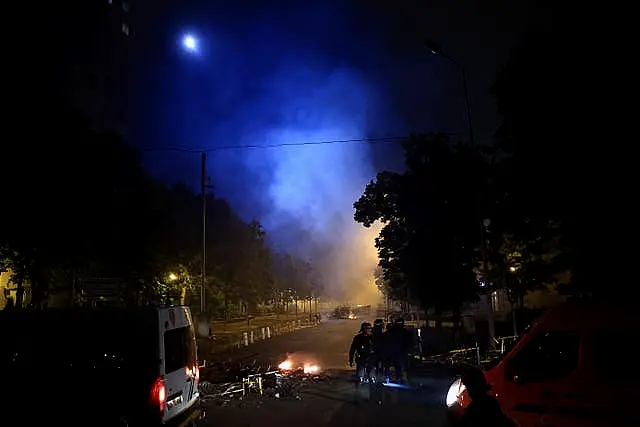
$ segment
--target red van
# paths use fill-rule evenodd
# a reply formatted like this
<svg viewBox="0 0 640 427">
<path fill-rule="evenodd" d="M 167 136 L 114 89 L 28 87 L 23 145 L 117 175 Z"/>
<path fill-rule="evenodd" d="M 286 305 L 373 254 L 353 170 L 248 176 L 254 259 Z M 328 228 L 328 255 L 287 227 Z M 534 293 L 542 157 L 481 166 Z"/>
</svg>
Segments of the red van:
<svg viewBox="0 0 640 427">
<path fill-rule="evenodd" d="M 494 394 L 505 413 L 523 427 L 616 427 L 640 425 L 640 419 L 636 405 L 640 405 L 640 367 L 637 362 L 638 356 L 634 348 L 640 343 L 640 311 L 618 305 L 593 301 L 572 301 L 549 311 L 542 316 L 499 363 L 484 374 Z M 462 383 L 458 380 L 450 387 L 446 403 L 457 416 L 462 415 L 470 400 Z"/>
</svg>

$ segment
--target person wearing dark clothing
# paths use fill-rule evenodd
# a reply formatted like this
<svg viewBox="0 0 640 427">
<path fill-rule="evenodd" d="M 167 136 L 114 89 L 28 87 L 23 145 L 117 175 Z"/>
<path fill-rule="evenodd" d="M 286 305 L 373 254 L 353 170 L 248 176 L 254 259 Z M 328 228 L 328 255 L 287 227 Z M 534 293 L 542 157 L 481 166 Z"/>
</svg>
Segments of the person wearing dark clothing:
<svg viewBox="0 0 640 427">
<path fill-rule="evenodd" d="M 358 334 L 354 336 L 349 351 L 349 364 L 352 368 L 355 361 L 356 369 L 356 388 L 361 383 L 365 382 L 375 377 L 375 350 L 373 340 L 372 328 L 371 324 L 367 322 L 363 322 Z"/>
<path fill-rule="evenodd" d="M 411 349 L 412 343 L 410 332 L 405 327 L 403 318 L 397 318 L 387 334 L 387 340 L 388 358 L 394 368 L 396 381 L 402 382 L 408 366 L 408 355 Z"/>
<path fill-rule="evenodd" d="M 373 339 L 373 329 L 370 323 L 366 322 L 362 322 L 359 334 L 355 335 L 352 341 L 349 352 L 349 365 L 353 366 L 355 361 L 357 375 L 359 379 L 371 378 L 375 368 L 375 351 Z"/>
<path fill-rule="evenodd" d="M 376 361 L 376 372 L 378 381 L 383 381 L 388 374 L 388 370 L 386 340 L 387 336 L 384 330 L 384 321 L 381 319 L 375 319 L 373 327 L 373 339 Z"/>
<path fill-rule="evenodd" d="M 370 323 L 364 321 L 361 326 L 360 331 L 353 339 L 349 352 L 349 365 L 353 367 L 354 361 L 356 365 L 356 393 L 355 398 L 357 403 L 359 394 L 359 387 L 363 384 L 368 384 L 369 390 L 369 399 L 375 399 L 380 405 L 382 401 L 381 392 L 382 383 L 377 380 L 377 371 L 376 367 L 377 361 L 376 350 L 373 335 L 373 329 Z"/>
<path fill-rule="evenodd" d="M 483 372 L 474 367 L 469 367 L 463 373 L 461 377 L 461 381 L 465 386 L 468 394 L 471 400 L 465 411 L 464 416 L 456 425 L 456 427 L 517 427 L 516 423 L 504 414 L 497 400 L 488 393 L 490 389 Z"/>
</svg>

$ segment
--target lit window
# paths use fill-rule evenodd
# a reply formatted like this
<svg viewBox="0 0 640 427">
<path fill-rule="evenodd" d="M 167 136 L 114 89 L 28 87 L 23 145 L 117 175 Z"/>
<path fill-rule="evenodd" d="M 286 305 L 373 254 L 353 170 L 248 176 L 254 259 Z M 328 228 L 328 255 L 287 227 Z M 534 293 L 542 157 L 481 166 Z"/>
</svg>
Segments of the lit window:
<svg viewBox="0 0 640 427">
<path fill-rule="evenodd" d="M 130 30 L 128 25 L 126 23 L 122 23 L 122 32 L 128 36 L 130 34 Z"/>
</svg>

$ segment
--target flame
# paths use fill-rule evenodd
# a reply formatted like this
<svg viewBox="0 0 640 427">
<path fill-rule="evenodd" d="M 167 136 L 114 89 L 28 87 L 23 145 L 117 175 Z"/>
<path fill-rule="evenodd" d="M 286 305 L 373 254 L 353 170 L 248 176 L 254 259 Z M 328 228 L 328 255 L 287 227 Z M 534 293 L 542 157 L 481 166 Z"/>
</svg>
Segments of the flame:
<svg viewBox="0 0 640 427">
<path fill-rule="evenodd" d="M 319 366 L 315 365 L 305 365 L 303 369 L 304 373 L 306 374 L 310 374 L 319 372 L 320 369 Z"/>
<path fill-rule="evenodd" d="M 286 360 L 284 361 L 278 365 L 278 368 L 281 370 L 291 370 L 293 366 L 293 364 L 290 360 Z"/>
<path fill-rule="evenodd" d="M 287 353 L 286 360 L 282 361 L 278 366 L 279 371 L 300 371 L 306 374 L 315 374 L 321 371 L 321 369 L 316 358 L 311 354 L 300 352 L 295 353 Z"/>
</svg>

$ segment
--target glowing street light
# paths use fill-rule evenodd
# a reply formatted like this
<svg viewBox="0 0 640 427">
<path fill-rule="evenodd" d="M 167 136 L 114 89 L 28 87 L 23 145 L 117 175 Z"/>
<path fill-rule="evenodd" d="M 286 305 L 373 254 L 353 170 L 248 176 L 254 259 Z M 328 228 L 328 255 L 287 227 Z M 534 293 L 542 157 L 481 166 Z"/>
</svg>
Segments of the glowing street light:
<svg viewBox="0 0 640 427">
<path fill-rule="evenodd" d="M 174 281 L 177 280 L 178 277 L 173 273 L 170 273 L 168 277 L 170 281 Z"/>
<path fill-rule="evenodd" d="M 184 48 L 188 51 L 192 52 L 196 52 L 198 49 L 198 44 L 197 40 L 193 35 L 189 34 L 188 34 L 183 37 L 182 42 Z"/>
</svg>

